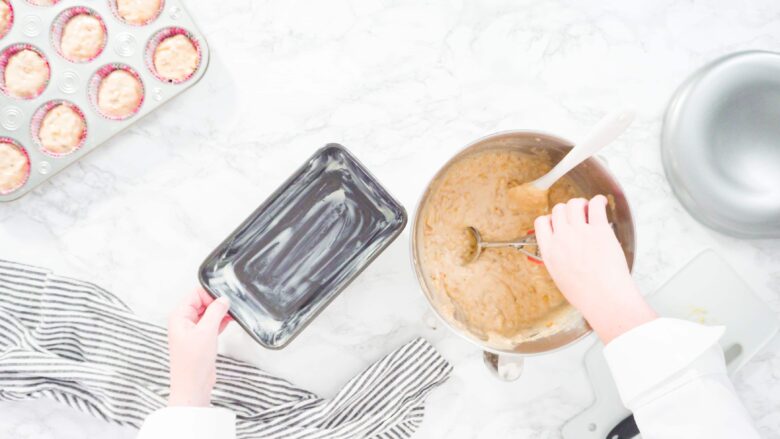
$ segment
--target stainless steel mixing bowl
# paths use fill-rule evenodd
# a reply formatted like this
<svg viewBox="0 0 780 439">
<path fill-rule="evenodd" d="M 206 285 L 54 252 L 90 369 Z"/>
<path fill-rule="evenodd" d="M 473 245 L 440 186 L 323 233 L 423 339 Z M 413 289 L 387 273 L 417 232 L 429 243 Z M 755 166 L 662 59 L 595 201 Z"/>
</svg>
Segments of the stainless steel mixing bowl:
<svg viewBox="0 0 780 439">
<path fill-rule="evenodd" d="M 517 344 L 511 349 L 501 350 L 489 346 L 477 336 L 467 331 L 437 309 L 432 289 L 421 262 L 422 224 L 420 212 L 424 209 L 434 182 L 455 162 L 467 155 L 490 149 L 512 149 L 527 154 L 538 154 L 541 149 L 556 163 L 573 146 L 569 141 L 549 134 L 530 131 L 513 131 L 494 134 L 478 140 L 461 151 L 445 164 L 428 185 L 419 202 L 414 217 L 411 238 L 411 250 L 414 267 L 419 282 L 426 297 L 434 312 L 451 330 L 480 347 L 485 353 L 485 362 L 492 369 L 497 372 L 499 377 L 509 380 L 519 377 L 523 356 L 546 353 L 556 350 L 576 341 L 592 331 L 583 320 L 580 324 L 535 340 Z M 611 195 L 614 201 L 608 214 L 627 259 L 629 267 L 633 265 L 635 250 L 635 229 L 630 209 L 622 188 L 602 163 L 597 159 L 591 158 L 573 169 L 568 175 L 585 196 L 591 197 L 600 194 Z"/>
<path fill-rule="evenodd" d="M 780 53 L 752 51 L 733 54 L 717 60 L 695 73 L 678 90 L 672 100 L 665 116 L 662 139 L 662 157 L 667 176 L 676 195 L 692 216 L 704 224 L 724 233 L 745 238 L 780 238 Z"/>
</svg>

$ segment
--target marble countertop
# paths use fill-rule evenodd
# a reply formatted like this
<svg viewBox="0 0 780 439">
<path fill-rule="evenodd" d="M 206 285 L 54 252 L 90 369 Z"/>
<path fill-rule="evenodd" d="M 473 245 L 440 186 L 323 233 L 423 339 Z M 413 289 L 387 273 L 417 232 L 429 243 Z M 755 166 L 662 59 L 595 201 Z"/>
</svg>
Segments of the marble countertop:
<svg viewBox="0 0 780 439">
<path fill-rule="evenodd" d="M 190 0 L 187 7 L 207 37 L 213 56 L 203 81 L 20 200 L 0 206 L 0 258 L 47 266 L 61 274 L 88 279 L 116 292 L 142 317 L 163 324 L 171 307 L 196 284 L 196 269 L 207 253 L 314 151 L 329 141 L 348 146 L 411 212 L 426 183 L 447 158 L 472 140 L 500 130 L 534 128 L 577 139 L 611 107 L 633 105 L 639 114 L 631 129 L 603 153 L 625 188 L 639 228 L 635 276 L 644 291 L 653 291 L 702 248 L 712 248 L 727 259 L 776 313 L 780 314 L 780 241 L 743 241 L 721 235 L 697 224 L 673 196 L 661 166 L 659 146 L 662 113 L 673 91 L 692 71 L 718 56 L 738 50 L 780 48 L 780 8 L 775 0 L 744 0 L 624 2 L 619 0 L 489 1 L 439 0 L 224 1 Z M 225 332 L 221 352 L 249 361 L 326 396 L 374 360 L 418 334 L 427 337 L 455 366 L 450 381 L 431 395 L 419 438 L 555 438 L 564 422 L 590 404 L 591 394 L 581 361 L 593 337 L 557 353 L 528 359 L 523 377 L 514 383 L 499 382 L 485 370 L 479 350 L 443 328 L 433 329 L 426 321 L 427 307 L 410 267 L 407 230 L 290 346 L 279 352 L 264 351 L 236 326 Z M 136 431 L 109 425 L 51 401 L 0 403 L 0 437 L 23 439 L 106 437 L 132 438 Z M 780 341 L 776 340 L 736 376 L 735 385 L 765 438 L 780 438 Z"/>
</svg>

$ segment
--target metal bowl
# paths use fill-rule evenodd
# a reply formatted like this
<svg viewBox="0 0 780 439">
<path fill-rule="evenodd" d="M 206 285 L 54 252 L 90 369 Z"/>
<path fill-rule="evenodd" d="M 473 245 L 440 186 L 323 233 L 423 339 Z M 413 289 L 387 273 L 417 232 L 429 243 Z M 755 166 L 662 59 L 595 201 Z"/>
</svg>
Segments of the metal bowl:
<svg viewBox="0 0 780 439">
<path fill-rule="evenodd" d="M 480 139 L 468 146 L 448 161 L 429 183 L 418 204 L 414 217 L 411 238 L 411 250 L 414 267 L 418 280 L 431 307 L 438 316 L 451 330 L 475 344 L 491 355 L 486 355 L 486 363 L 497 361 L 496 355 L 507 356 L 530 355 L 550 352 L 570 344 L 591 332 L 590 328 L 583 320 L 582 324 L 554 333 L 547 337 L 516 344 L 510 349 L 496 349 L 465 329 L 457 322 L 453 321 L 437 309 L 432 288 L 421 264 L 422 224 L 420 213 L 426 205 L 434 182 L 438 180 L 451 165 L 467 155 L 490 149 L 511 149 L 527 154 L 538 154 L 541 149 L 555 162 L 559 160 L 573 147 L 569 141 L 549 134 L 531 131 L 512 131 L 494 134 Z M 579 190 L 586 196 L 590 197 L 600 194 L 612 195 L 614 201 L 608 213 L 627 259 L 629 267 L 633 265 L 635 250 L 635 229 L 630 209 L 621 186 L 598 159 L 591 158 L 574 168 L 568 175 Z"/>
<path fill-rule="evenodd" d="M 719 59 L 701 69 L 689 78 L 675 94 L 666 112 L 661 145 L 665 171 L 675 194 L 693 217 L 711 228 L 733 236 L 748 238 L 780 238 L 780 54 L 768 52 L 751 51 L 733 54 Z"/>
</svg>

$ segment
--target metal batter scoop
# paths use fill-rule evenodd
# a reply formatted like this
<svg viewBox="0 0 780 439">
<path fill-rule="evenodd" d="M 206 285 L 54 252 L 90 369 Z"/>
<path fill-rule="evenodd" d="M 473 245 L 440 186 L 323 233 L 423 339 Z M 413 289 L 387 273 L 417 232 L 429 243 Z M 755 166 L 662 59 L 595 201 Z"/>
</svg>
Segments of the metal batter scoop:
<svg viewBox="0 0 780 439">
<path fill-rule="evenodd" d="M 532 262 L 543 263 L 540 251 L 533 230 L 529 231 L 527 235 L 516 240 L 506 241 L 483 241 L 481 235 L 477 229 L 471 226 L 465 227 L 469 234 L 471 240 L 468 254 L 464 258 L 465 263 L 471 263 L 477 260 L 484 249 L 495 248 L 504 248 L 509 247 L 514 248 L 521 253 L 527 256 Z M 609 225 L 615 231 L 615 225 L 610 222 Z"/>
<path fill-rule="evenodd" d="M 470 247 L 470 252 L 464 257 L 465 263 L 471 263 L 477 260 L 484 249 L 495 248 L 513 248 L 525 255 L 533 262 L 542 263 L 541 255 L 540 255 L 534 232 L 530 231 L 527 235 L 517 240 L 505 241 L 483 241 L 481 235 L 477 229 L 469 225 L 466 229 L 472 239 Z"/>
</svg>

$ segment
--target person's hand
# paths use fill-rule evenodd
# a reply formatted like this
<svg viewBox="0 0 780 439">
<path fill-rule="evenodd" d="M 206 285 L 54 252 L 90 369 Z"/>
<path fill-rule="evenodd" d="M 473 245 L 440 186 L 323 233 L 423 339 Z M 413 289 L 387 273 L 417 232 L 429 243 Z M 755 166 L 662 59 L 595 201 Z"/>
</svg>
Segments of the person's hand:
<svg viewBox="0 0 780 439">
<path fill-rule="evenodd" d="M 622 249 L 608 221 L 606 212 L 607 200 L 602 194 L 588 201 L 581 198 L 572 199 L 565 204 L 557 204 L 550 215 L 541 216 L 535 220 L 535 231 L 542 258 L 549 273 L 559 289 L 569 302 L 581 312 L 605 344 L 619 335 L 657 317 L 654 312 L 644 300 L 632 278 Z"/>
<path fill-rule="evenodd" d="M 226 296 L 215 300 L 205 291 L 199 288 L 191 294 L 171 313 L 168 328 L 168 334 L 170 361 L 170 389 L 169 406 L 209 406 L 211 393 L 216 381 L 217 338 L 231 320 L 227 313 L 230 303 Z"/>
</svg>

